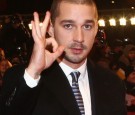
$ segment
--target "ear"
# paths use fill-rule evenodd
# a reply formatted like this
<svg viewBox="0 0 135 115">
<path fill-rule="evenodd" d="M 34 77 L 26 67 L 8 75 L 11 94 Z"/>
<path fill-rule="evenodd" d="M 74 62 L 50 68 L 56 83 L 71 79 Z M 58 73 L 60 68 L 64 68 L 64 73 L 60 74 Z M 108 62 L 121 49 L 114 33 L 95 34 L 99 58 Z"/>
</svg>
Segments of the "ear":
<svg viewBox="0 0 135 115">
<path fill-rule="evenodd" d="M 54 28 L 52 23 L 51 20 L 48 28 L 48 32 L 49 36 L 54 37 Z"/>
<path fill-rule="evenodd" d="M 98 22 L 96 22 L 95 27 L 96 25 L 95 30 L 96 30 L 95 33 L 96 35 L 98 31 Z"/>
</svg>

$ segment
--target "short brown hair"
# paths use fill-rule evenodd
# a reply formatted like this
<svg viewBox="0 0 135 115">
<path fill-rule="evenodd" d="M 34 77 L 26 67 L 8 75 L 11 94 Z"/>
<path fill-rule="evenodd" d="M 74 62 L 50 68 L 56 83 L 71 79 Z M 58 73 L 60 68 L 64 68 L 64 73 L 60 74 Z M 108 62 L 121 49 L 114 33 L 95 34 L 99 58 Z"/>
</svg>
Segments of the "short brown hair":
<svg viewBox="0 0 135 115">
<path fill-rule="evenodd" d="M 95 16 L 96 14 L 96 19 L 98 19 L 98 14 L 96 5 L 94 1 L 95 0 L 53 0 L 53 1 L 50 12 L 51 12 L 51 20 L 53 24 L 55 23 L 55 19 L 59 14 L 59 7 L 61 2 L 65 2 L 77 4 L 84 4 L 94 6 L 96 12 Z"/>
</svg>

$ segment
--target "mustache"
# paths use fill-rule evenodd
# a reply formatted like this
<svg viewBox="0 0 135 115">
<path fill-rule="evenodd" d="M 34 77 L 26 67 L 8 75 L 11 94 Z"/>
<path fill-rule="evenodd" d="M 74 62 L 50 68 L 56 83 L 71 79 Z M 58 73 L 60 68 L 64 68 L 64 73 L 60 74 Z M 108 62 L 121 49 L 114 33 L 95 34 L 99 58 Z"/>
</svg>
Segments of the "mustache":
<svg viewBox="0 0 135 115">
<path fill-rule="evenodd" d="M 69 48 L 73 49 L 71 48 L 73 48 L 86 49 L 87 49 L 87 46 L 81 43 L 71 43 L 73 44 L 69 45 Z"/>
</svg>

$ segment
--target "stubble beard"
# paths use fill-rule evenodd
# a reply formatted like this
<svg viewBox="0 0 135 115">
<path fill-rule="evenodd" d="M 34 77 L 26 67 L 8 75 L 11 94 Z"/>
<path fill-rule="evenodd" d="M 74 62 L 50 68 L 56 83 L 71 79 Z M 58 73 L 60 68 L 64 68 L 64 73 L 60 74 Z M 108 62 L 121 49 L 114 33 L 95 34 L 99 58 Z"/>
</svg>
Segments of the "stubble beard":
<svg viewBox="0 0 135 115">
<path fill-rule="evenodd" d="M 82 58 L 78 56 L 74 56 L 66 55 L 65 53 L 64 58 L 65 60 L 71 63 L 78 64 L 85 60 L 85 58 Z"/>
<path fill-rule="evenodd" d="M 86 49 L 87 51 L 87 46 L 86 46 L 82 44 L 72 43 L 74 44 L 72 44 L 69 46 L 68 47 L 65 51 L 63 57 L 66 61 L 71 63 L 78 64 L 84 61 L 87 57 L 87 54 L 86 56 L 82 54 L 73 54 L 70 50 L 73 48 L 79 47 L 80 48 L 84 51 L 82 51 L 83 54 Z"/>
</svg>

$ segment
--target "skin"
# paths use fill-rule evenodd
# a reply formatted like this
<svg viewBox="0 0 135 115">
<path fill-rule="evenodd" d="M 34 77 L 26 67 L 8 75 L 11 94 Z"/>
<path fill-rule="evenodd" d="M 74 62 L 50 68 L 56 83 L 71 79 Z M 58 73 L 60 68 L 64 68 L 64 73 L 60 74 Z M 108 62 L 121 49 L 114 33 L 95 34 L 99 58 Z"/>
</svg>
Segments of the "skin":
<svg viewBox="0 0 135 115">
<path fill-rule="evenodd" d="M 126 96 L 126 100 L 128 104 L 127 103 L 128 106 L 135 105 L 135 96 L 130 94 L 127 94 Z M 133 84 L 135 84 L 135 71 L 132 72 L 132 74 L 131 72 L 127 78 L 127 81 Z"/>
<path fill-rule="evenodd" d="M 0 71 L 2 75 L 4 74 L 6 70 L 10 67 L 8 61 L 9 60 L 2 60 L 0 63 Z"/>
<path fill-rule="evenodd" d="M 5 55 L 3 50 L 1 48 L 0 50 L 0 60 L 5 59 Z"/>
<path fill-rule="evenodd" d="M 56 41 L 59 43 L 57 44 L 63 45 L 66 47 L 65 50 L 65 55 L 62 61 L 66 64 L 75 69 L 81 66 L 84 62 L 87 56 L 90 51 L 94 41 L 96 33 L 97 33 L 97 24 L 95 15 L 94 8 L 91 6 L 85 5 L 71 4 L 63 2 L 61 6 L 60 7 L 60 16 L 57 17 L 54 26 L 54 30 Z M 66 14 L 65 12 L 66 10 Z"/>
<path fill-rule="evenodd" d="M 127 78 L 127 81 L 131 83 L 135 84 L 135 71 L 132 72 L 132 74 L 131 72 Z"/>
<path fill-rule="evenodd" d="M 43 26 L 39 28 L 39 18 L 37 13 L 35 11 L 34 16 L 34 21 L 30 22 L 32 23 L 32 33 L 34 40 L 34 46 L 33 51 L 29 65 L 26 70 L 34 79 L 37 79 L 40 73 L 45 69 L 51 66 L 51 65 L 57 58 L 58 62 L 59 62 L 63 61 L 62 62 L 75 69 L 79 67 L 84 63 L 86 59 L 88 54 L 92 48 L 97 31 L 98 27 L 98 23 L 97 22 L 95 8 L 92 6 L 77 4 L 73 4 L 65 2 L 61 2 L 60 7 L 60 15 L 56 17 L 56 19 L 54 25 L 52 24 L 49 25 L 50 19 L 50 14 L 48 11 L 43 22 Z M 46 34 L 47 30 L 48 27 L 48 33 L 50 34 L 51 38 L 46 39 L 44 35 Z M 46 48 L 48 45 L 52 45 L 52 50 L 53 52 L 48 51 Z M 64 52 L 64 56 L 62 55 Z"/>
<path fill-rule="evenodd" d="M 8 61 L 9 60 L 4 60 L 0 61 L 0 77 L 1 75 L 0 80 L 0 88 L 2 85 L 2 78 L 4 75 L 4 74 L 9 67 L 10 67 Z"/>
<path fill-rule="evenodd" d="M 128 54 L 129 59 L 134 60 L 135 60 L 135 51 L 130 51 Z"/>
<path fill-rule="evenodd" d="M 126 105 L 128 106 L 135 105 L 135 96 L 134 96 L 130 94 L 126 94 L 126 98 L 125 96 L 126 100 Z"/>
</svg>

